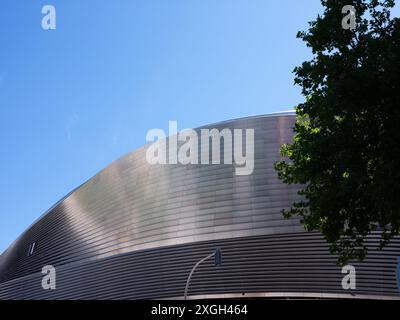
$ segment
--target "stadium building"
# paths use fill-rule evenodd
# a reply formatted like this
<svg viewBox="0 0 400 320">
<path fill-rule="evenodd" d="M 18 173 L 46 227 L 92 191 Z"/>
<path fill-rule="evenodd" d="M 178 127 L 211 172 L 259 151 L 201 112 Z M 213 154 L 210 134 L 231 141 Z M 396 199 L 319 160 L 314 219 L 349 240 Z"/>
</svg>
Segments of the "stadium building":
<svg viewBox="0 0 400 320">
<path fill-rule="evenodd" d="M 277 297 L 399 299 L 399 293 L 396 283 L 396 265 L 400 250 L 400 241 L 396 238 L 384 251 L 374 250 L 379 244 L 379 234 L 372 234 L 367 241 L 372 250 L 363 263 L 351 263 L 356 269 L 356 289 L 344 289 L 342 268 L 336 265 L 336 257 L 330 254 L 326 242 L 320 234 L 305 232 L 297 219 L 283 219 L 281 209 L 289 207 L 298 198 L 296 186 L 288 186 L 278 180 L 272 164 L 280 158 L 279 150 L 281 145 L 292 140 L 295 118 L 293 113 L 281 113 L 233 120 L 201 127 L 211 129 L 254 129 L 254 168 L 252 174 L 236 175 L 233 164 L 176 164 L 154 165 L 146 162 L 146 151 L 152 144 L 146 145 L 114 162 L 59 201 L 26 230 L 0 257 L 0 299 L 179 299 L 183 297 L 187 278 L 194 264 L 218 248 L 222 251 L 222 264 L 216 268 L 212 259 L 205 260 L 193 274 L 188 291 L 188 298 L 216 298 Z M 42 267 L 52 265 L 56 270 L 56 290 L 42 289 Z M 222 142 L 219 154 L 223 154 Z"/>
</svg>

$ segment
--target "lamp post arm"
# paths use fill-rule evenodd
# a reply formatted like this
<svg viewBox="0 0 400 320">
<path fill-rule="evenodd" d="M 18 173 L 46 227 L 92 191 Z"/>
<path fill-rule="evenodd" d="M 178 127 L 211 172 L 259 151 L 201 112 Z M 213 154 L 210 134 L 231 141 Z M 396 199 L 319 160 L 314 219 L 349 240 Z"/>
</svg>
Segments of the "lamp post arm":
<svg viewBox="0 0 400 320">
<path fill-rule="evenodd" d="M 195 270 L 201 263 L 210 258 L 214 256 L 215 254 L 215 252 L 213 252 L 196 263 L 194 267 L 192 269 L 188 277 L 185 288 L 184 295 L 184 300 L 188 299 L 187 298 L 187 295 L 190 282 L 192 276 Z"/>
</svg>

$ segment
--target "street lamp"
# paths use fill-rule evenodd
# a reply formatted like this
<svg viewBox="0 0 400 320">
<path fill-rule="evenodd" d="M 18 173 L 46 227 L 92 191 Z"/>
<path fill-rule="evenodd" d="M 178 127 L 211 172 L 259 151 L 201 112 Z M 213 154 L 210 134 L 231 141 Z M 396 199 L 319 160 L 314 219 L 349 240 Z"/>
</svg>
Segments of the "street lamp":
<svg viewBox="0 0 400 320">
<path fill-rule="evenodd" d="M 184 300 L 187 300 L 187 295 L 190 282 L 192 276 L 196 268 L 203 262 L 208 259 L 212 257 L 214 257 L 214 264 L 216 267 L 221 265 L 222 256 L 221 251 L 219 248 L 217 248 L 210 254 L 203 258 L 195 264 L 190 273 L 187 280 L 184 293 Z"/>
</svg>

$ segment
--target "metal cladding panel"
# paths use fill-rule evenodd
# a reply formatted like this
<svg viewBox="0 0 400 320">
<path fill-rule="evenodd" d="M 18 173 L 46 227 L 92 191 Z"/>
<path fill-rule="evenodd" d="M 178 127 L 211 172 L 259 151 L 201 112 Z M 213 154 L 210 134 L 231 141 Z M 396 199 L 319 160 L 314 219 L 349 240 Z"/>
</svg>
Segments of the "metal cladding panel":
<svg viewBox="0 0 400 320">
<path fill-rule="evenodd" d="M 343 290 L 341 284 L 343 276 L 340 268 L 335 263 L 335 257 L 329 254 L 327 246 L 322 237 L 315 233 L 293 233 L 251 237 L 224 239 L 141 250 L 117 255 L 97 260 L 85 260 L 57 267 L 57 290 L 42 290 L 41 285 L 42 273 L 36 273 L 0 284 L 0 299 L 139 299 L 182 298 L 187 277 L 194 264 L 217 247 L 222 250 L 222 266 L 214 267 L 212 259 L 205 261 L 194 273 L 189 290 L 189 297 L 203 297 L 211 294 L 216 295 L 236 294 L 243 297 L 266 293 L 270 296 L 279 296 L 283 294 L 288 297 L 304 294 L 313 297 L 320 297 L 332 295 L 339 297 L 363 297 L 400 298 L 395 284 L 396 254 L 400 249 L 400 242 L 397 238 L 389 247 L 382 251 L 372 251 L 365 262 L 351 264 L 357 269 L 356 290 Z M 369 240 L 371 247 L 378 242 L 378 235 L 372 235 Z"/>
<path fill-rule="evenodd" d="M 325 242 L 319 238 L 309 238 L 296 219 L 284 220 L 280 212 L 298 198 L 296 187 L 282 184 L 277 178 L 272 164 L 280 158 L 279 149 L 282 144 L 291 141 L 295 119 L 292 114 L 243 118 L 203 127 L 210 129 L 254 129 L 254 172 L 250 175 L 236 175 L 235 166 L 228 164 L 198 164 L 184 165 L 178 164 L 150 165 L 146 160 L 147 145 L 116 161 L 60 201 L 18 238 L 0 257 L 0 297 L 27 298 L 125 298 L 170 297 L 180 294 L 181 284 L 192 264 L 207 250 L 223 241 L 232 254 L 232 270 L 222 276 L 220 285 L 212 284 L 214 280 L 205 275 L 203 289 L 197 289 L 199 294 L 218 292 L 240 292 L 248 290 L 263 292 L 267 290 L 291 288 L 297 284 L 298 290 L 322 289 L 330 287 L 325 285 L 310 287 L 304 285 L 307 277 L 300 281 L 296 281 L 296 264 L 290 266 L 293 276 L 283 277 L 281 281 L 272 280 L 271 276 L 279 275 L 279 268 L 290 264 L 291 253 L 301 261 L 307 261 L 306 255 L 315 263 L 314 270 L 327 259 L 334 259 L 327 254 Z M 248 250 L 240 251 L 241 244 L 252 243 L 259 248 L 269 243 L 255 242 L 251 239 L 264 239 L 273 243 L 283 240 L 282 247 L 275 247 L 277 269 L 270 274 L 264 268 L 271 255 L 260 256 L 260 261 L 254 260 L 251 265 L 244 261 Z M 44 264 L 56 266 L 58 277 L 57 290 L 51 293 L 37 288 L 41 283 L 36 281 Z M 259 265 L 260 273 L 252 273 L 248 289 L 246 279 L 240 277 L 248 268 Z M 392 252 L 378 257 L 386 257 L 391 261 L 398 252 L 396 244 Z M 388 280 L 391 286 L 385 288 L 383 294 L 394 294 L 392 280 Z M 291 243 L 292 249 L 286 251 L 285 239 L 298 239 Z M 34 255 L 27 256 L 30 245 L 35 242 Z M 302 237 L 311 241 L 304 244 L 306 252 L 301 252 Z M 143 256 L 152 258 L 151 262 L 142 261 Z M 224 154 L 223 142 L 219 153 Z M 206 151 L 202 148 L 198 158 Z M 136 273 L 145 277 L 139 279 Z M 323 254 L 318 253 L 321 246 Z M 264 278 L 272 281 L 263 282 Z"/>
</svg>

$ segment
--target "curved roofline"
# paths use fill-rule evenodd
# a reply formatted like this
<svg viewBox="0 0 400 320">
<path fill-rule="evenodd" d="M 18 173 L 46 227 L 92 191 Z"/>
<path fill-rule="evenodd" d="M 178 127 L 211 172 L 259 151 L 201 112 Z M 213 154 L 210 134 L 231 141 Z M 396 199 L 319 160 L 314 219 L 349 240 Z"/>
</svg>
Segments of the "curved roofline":
<svg viewBox="0 0 400 320">
<path fill-rule="evenodd" d="M 217 125 L 234 121 L 251 119 L 258 118 L 266 118 L 282 116 L 294 116 L 296 115 L 295 110 L 290 110 L 286 111 L 283 111 L 266 114 L 260 115 L 256 115 L 244 117 L 229 119 L 230 120 L 225 120 L 209 124 L 208 124 L 194 128 L 195 129 Z"/>
<path fill-rule="evenodd" d="M 116 159 L 100 170 L 81 184 L 77 186 L 56 202 L 48 209 L 32 222 L 12 243 L 5 249 L 0 253 L 0 257 L 13 246 L 24 234 L 49 213 L 58 205 L 67 198 L 73 193 L 91 180 L 114 163 L 124 158 L 133 152 L 142 148 L 143 148 L 152 143 L 152 142 L 143 145 L 123 155 Z M 199 129 L 205 127 L 215 126 L 235 121 L 251 119 L 258 118 L 265 118 L 285 116 L 295 116 L 295 110 L 290 110 L 286 111 L 283 111 L 260 115 L 256 115 L 225 120 L 209 124 L 202 125 L 193 129 Z"/>
</svg>

